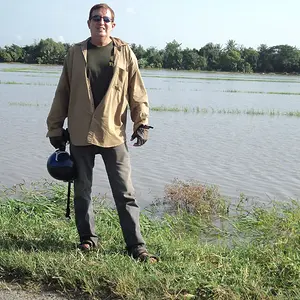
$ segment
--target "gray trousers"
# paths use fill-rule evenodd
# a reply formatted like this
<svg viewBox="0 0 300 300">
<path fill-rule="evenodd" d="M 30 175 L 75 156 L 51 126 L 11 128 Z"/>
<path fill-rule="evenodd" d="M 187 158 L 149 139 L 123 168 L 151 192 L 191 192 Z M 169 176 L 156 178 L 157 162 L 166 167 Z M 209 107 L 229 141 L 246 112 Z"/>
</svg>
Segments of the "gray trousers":
<svg viewBox="0 0 300 300">
<path fill-rule="evenodd" d="M 74 198 L 75 220 L 81 243 L 85 239 L 91 240 L 97 246 L 98 238 L 95 231 L 95 226 L 93 206 L 91 196 L 93 177 L 93 170 L 95 163 L 95 158 L 96 154 L 100 154 L 104 162 L 110 185 L 116 206 L 122 231 L 127 248 L 130 248 L 136 245 L 145 244 L 140 231 L 140 224 L 139 217 L 140 211 L 135 199 L 134 190 L 131 179 L 131 168 L 129 155 L 127 145 L 123 144 L 119 146 L 108 148 L 99 147 L 94 145 L 86 146 L 75 146 L 71 144 L 70 149 L 71 154 L 75 162 L 77 168 L 78 176 L 74 183 Z"/>
</svg>

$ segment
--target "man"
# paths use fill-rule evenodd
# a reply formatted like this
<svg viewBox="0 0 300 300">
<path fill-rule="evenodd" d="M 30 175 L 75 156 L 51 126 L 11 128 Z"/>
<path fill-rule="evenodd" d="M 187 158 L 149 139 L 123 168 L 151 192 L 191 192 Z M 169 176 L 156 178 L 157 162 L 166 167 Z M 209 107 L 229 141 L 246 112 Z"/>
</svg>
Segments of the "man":
<svg viewBox="0 0 300 300">
<path fill-rule="evenodd" d="M 115 25 L 114 21 L 115 17 L 114 11 L 106 4 L 97 4 L 90 9 L 89 18 L 87 22 L 91 34 L 90 38 L 71 47 L 66 57 L 61 75 L 47 120 L 48 131 L 47 136 L 54 148 L 63 148 L 65 144 L 63 124 L 67 117 L 70 140 L 70 151 L 76 165 L 78 175 L 74 182 L 74 198 L 75 220 L 80 240 L 79 249 L 87 251 L 97 246 L 98 238 L 95 232 L 94 216 L 91 195 L 94 161 L 96 153 L 101 155 L 103 159 L 117 209 L 124 238 L 129 255 L 136 259 L 144 261 L 150 259 L 151 263 L 158 259 L 148 253 L 140 231 L 139 216 L 139 209 L 134 196 L 134 191 L 131 180 L 131 169 L 125 134 L 128 103 L 133 124 L 133 132 L 131 140 L 137 139 L 134 146 L 142 146 L 147 140 L 149 126 L 148 121 L 149 108 L 147 95 L 138 66 L 136 57 L 128 45 L 119 39 L 110 36 Z"/>
</svg>

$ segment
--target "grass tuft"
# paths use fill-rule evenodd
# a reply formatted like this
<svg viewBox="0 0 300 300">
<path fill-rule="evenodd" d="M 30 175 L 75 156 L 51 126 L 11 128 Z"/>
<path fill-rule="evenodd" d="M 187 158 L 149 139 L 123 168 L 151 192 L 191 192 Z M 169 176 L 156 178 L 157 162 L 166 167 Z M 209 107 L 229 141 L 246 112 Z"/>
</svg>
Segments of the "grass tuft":
<svg viewBox="0 0 300 300">
<path fill-rule="evenodd" d="M 190 214 L 199 215 L 204 218 L 213 216 L 217 214 L 225 214 L 227 210 L 226 200 L 222 198 L 221 194 L 219 192 L 218 187 L 214 185 L 210 186 L 203 185 L 199 182 L 194 180 L 184 181 L 175 178 L 171 184 L 166 185 L 165 190 L 165 194 L 163 204 L 167 206 L 170 213 L 184 211 Z"/>
</svg>

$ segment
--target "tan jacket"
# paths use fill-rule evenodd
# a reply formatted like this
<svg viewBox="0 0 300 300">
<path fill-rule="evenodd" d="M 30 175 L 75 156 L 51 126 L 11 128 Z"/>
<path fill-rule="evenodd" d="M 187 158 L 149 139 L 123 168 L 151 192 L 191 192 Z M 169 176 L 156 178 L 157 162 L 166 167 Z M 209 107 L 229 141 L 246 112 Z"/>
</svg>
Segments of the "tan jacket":
<svg viewBox="0 0 300 300">
<path fill-rule="evenodd" d="M 87 76 L 87 43 L 88 39 L 71 47 L 66 57 L 61 75 L 47 120 L 48 131 L 47 137 L 61 136 L 64 122 L 67 117 L 68 121 L 68 127 L 72 144 L 82 146 L 92 144 L 103 147 L 111 147 L 120 145 L 126 141 L 126 135 L 125 131 L 127 115 L 127 105 L 129 104 L 130 111 L 134 131 L 142 124 L 148 124 L 149 107 L 148 102 L 148 98 L 138 66 L 137 60 L 133 52 L 127 44 L 116 38 L 112 38 L 114 46 L 114 71 L 112 79 L 106 94 L 95 110 L 90 82 Z"/>
</svg>

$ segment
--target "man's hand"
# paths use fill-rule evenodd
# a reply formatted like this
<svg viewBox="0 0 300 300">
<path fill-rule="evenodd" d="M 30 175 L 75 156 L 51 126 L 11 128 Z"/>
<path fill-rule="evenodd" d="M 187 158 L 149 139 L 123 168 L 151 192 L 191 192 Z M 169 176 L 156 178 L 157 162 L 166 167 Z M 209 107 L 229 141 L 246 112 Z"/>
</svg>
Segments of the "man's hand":
<svg viewBox="0 0 300 300">
<path fill-rule="evenodd" d="M 131 141 L 132 141 L 136 138 L 137 139 L 133 146 L 142 146 L 148 139 L 148 133 L 149 129 L 153 129 L 153 127 L 152 126 L 144 125 L 140 125 L 136 131 L 135 131 L 131 137 Z"/>
<path fill-rule="evenodd" d="M 66 144 L 66 143 L 63 138 L 63 136 L 57 136 L 55 137 L 49 137 L 51 145 L 56 149 L 65 150 Z"/>
<path fill-rule="evenodd" d="M 67 142 L 69 141 L 69 136 L 68 129 L 63 129 L 63 133 L 62 136 L 49 137 L 50 142 L 52 146 L 56 149 L 62 150 L 64 151 L 66 147 Z"/>
</svg>

